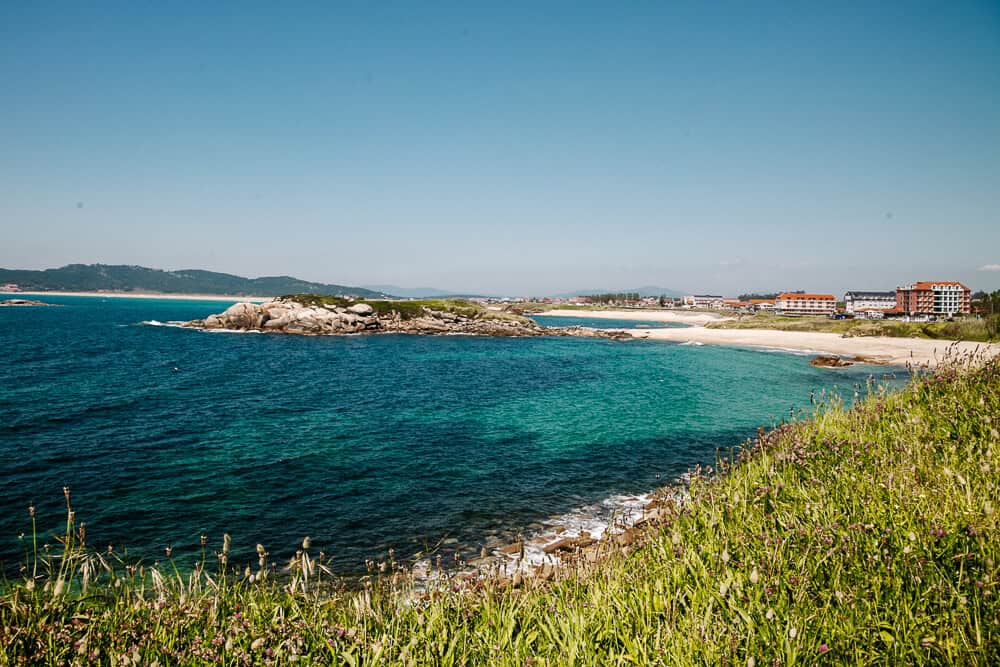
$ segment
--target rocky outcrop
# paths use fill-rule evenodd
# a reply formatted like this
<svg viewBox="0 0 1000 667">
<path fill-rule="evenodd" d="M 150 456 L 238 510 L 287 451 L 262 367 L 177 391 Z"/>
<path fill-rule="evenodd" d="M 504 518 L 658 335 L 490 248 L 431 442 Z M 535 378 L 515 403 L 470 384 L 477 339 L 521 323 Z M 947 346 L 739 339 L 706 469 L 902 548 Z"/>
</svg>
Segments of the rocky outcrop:
<svg viewBox="0 0 1000 667">
<path fill-rule="evenodd" d="M 211 315 L 204 319 L 187 322 L 185 326 L 206 329 L 216 329 L 309 335 L 326 335 L 370 333 L 386 333 L 440 335 L 475 335 L 513 337 L 548 336 L 574 336 L 631 339 L 627 333 L 580 327 L 542 327 L 530 319 L 481 309 L 464 308 L 462 312 L 426 307 L 409 308 L 404 315 L 389 302 L 378 302 L 378 309 L 364 302 L 343 305 L 316 300 L 310 303 L 302 303 L 285 297 L 264 303 L 237 303 L 221 313 Z"/>
<path fill-rule="evenodd" d="M 851 366 L 858 363 L 876 365 L 885 365 L 887 362 L 881 359 L 857 355 L 848 357 L 842 357 L 838 355 L 828 354 L 823 354 L 812 359 L 809 363 L 813 366 L 825 368 L 835 368 Z"/>
<path fill-rule="evenodd" d="M 39 301 L 24 299 L 8 299 L 0 301 L 0 307 L 27 307 L 50 306 L 56 305 Z"/>
</svg>

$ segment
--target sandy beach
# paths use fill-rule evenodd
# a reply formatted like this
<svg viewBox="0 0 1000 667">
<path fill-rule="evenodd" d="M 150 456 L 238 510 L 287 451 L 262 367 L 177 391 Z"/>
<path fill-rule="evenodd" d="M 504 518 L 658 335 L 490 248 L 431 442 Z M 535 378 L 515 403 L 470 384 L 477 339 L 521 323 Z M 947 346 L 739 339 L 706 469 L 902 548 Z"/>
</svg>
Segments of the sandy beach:
<svg viewBox="0 0 1000 667">
<path fill-rule="evenodd" d="M 634 329 L 629 331 L 635 338 L 655 340 L 736 346 L 759 347 L 834 354 L 842 356 L 862 356 L 894 365 L 902 365 L 907 363 L 934 366 L 943 359 L 949 349 L 963 354 L 978 350 L 992 356 L 1000 355 L 1000 345 L 994 344 L 908 338 L 874 337 L 857 337 L 845 338 L 838 334 L 766 330 L 710 329 L 700 326 L 686 328 L 662 329 Z"/>
<path fill-rule="evenodd" d="M 589 310 L 555 309 L 532 314 L 537 316 L 571 317 L 605 319 L 617 319 L 656 322 L 673 322 L 694 325 L 703 325 L 707 323 L 722 321 L 730 318 L 713 313 L 664 310 L 653 311 L 649 310 Z"/>
<path fill-rule="evenodd" d="M 0 292 L 3 298 L 20 298 L 24 296 L 38 297 L 55 296 L 90 297 L 115 298 L 135 298 L 208 301 L 247 302 L 263 302 L 270 301 L 272 297 L 248 296 L 232 296 L 213 294 L 171 294 L 136 292 L 81 292 L 59 291 L 21 291 L 17 292 Z"/>
</svg>

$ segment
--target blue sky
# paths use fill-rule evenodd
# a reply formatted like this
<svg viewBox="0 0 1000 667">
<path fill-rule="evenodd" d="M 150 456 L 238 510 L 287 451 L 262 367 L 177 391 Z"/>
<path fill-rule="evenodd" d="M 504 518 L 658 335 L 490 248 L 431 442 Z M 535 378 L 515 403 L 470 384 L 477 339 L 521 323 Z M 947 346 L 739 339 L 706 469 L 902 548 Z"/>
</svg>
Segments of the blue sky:
<svg viewBox="0 0 1000 667">
<path fill-rule="evenodd" d="M 744 291 L 884 289 L 915 279 L 961 279 L 974 288 L 1000 289 L 1000 253 L 1000 4 L 994 1 L 937 3 L 509 3 L 479 10 L 462 3 L 303 3 L 292 9 L 253 2 L 206 10 L 200 3 L 105 3 L 98 9 L 71 4 L 3 3 L 0 15 L 0 267 L 43 268 L 73 262 L 127 263 L 167 268 L 205 268 L 253 276 L 283 274 L 343 284 L 387 283 L 497 293 L 553 293 L 585 287 L 621 288 L 652 284 L 684 290 L 736 294 Z"/>
</svg>

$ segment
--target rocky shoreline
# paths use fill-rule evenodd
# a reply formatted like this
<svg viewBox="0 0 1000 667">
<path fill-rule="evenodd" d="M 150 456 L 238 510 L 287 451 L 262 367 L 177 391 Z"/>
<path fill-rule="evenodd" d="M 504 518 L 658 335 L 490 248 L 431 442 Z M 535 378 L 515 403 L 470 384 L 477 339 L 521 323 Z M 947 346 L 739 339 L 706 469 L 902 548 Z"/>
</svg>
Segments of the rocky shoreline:
<svg viewBox="0 0 1000 667">
<path fill-rule="evenodd" d="M 186 322 L 183 326 L 208 330 L 227 330 L 308 335 L 376 334 L 381 333 L 433 335 L 477 335 L 501 337 L 570 336 L 632 340 L 632 336 L 624 332 L 581 327 L 543 327 L 529 318 L 498 311 L 491 311 L 471 303 L 425 305 L 418 302 L 351 302 L 339 299 L 281 297 L 265 303 L 239 302 L 221 313 L 210 315 L 204 319 Z"/>
</svg>

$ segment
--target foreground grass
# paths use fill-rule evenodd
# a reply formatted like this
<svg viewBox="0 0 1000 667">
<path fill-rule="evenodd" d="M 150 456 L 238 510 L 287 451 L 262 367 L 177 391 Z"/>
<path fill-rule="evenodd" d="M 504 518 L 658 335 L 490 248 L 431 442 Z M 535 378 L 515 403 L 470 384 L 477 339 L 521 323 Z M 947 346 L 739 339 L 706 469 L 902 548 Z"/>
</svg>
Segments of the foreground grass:
<svg viewBox="0 0 1000 667">
<path fill-rule="evenodd" d="M 893 395 L 878 390 L 851 410 L 832 399 L 820 407 L 814 419 L 764 434 L 719 463 L 722 475 L 693 475 L 689 502 L 646 531 L 640 545 L 628 554 L 616 553 L 594 566 L 568 567 L 556 582 L 484 580 L 471 587 L 454 587 L 446 579 L 440 589 L 424 595 L 411 590 L 389 562 L 378 567 L 362 592 L 337 591 L 305 542 L 281 582 L 271 575 L 265 550 L 244 576 L 207 574 L 207 567 L 184 578 L 164 564 L 154 569 L 128 568 L 80 548 L 73 518 L 67 520 L 67 558 L 41 559 L 41 569 L 8 586 L 0 601 L 0 649 L 4 662 L 146 664 L 555 665 L 1000 664 L 1000 608 L 997 585 L 1000 544 L 994 500 L 1000 496 L 1000 359 L 973 370 L 946 369 Z M 217 557 L 227 560 L 226 542 Z"/>
<path fill-rule="evenodd" d="M 755 315 L 708 324 L 708 328 L 743 329 L 765 329 L 793 331 L 837 333 L 846 336 L 874 336 L 911 337 L 940 340 L 957 340 L 985 342 L 995 339 L 996 326 L 991 330 L 986 320 L 967 318 L 949 322 L 908 322 L 893 320 L 834 320 L 823 317 L 785 317 L 759 313 Z"/>
</svg>

